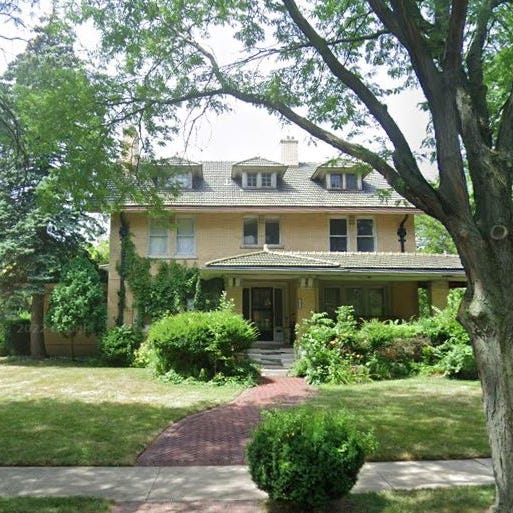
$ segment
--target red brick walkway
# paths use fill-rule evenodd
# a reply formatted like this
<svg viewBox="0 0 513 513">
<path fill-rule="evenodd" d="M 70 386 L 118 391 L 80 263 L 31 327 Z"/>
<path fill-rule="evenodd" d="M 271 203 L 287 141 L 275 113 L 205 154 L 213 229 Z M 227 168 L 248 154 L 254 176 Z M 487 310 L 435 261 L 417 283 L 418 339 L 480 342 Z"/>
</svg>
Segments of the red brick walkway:
<svg viewBox="0 0 513 513">
<path fill-rule="evenodd" d="M 231 403 L 187 417 L 167 428 L 138 458 L 137 465 L 146 466 L 232 465 L 241 465 L 245 463 L 245 448 L 252 429 L 258 422 L 261 410 L 265 408 L 289 406 L 304 401 L 313 391 L 301 378 L 283 377 L 265 378 L 261 385 L 244 391 L 238 398 Z"/>
</svg>

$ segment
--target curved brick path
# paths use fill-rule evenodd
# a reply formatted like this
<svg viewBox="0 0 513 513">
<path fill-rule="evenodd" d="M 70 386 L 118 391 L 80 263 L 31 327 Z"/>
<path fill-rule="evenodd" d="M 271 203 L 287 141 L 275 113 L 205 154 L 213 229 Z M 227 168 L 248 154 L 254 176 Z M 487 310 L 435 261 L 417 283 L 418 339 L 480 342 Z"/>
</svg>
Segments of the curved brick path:
<svg viewBox="0 0 513 513">
<path fill-rule="evenodd" d="M 257 424 L 262 408 L 290 406 L 305 400 L 313 391 L 301 378 L 283 377 L 265 378 L 261 385 L 244 391 L 240 396 L 231 403 L 187 417 L 167 428 L 157 438 L 138 458 L 137 465 L 146 466 L 226 465 L 240 465 L 245 463 L 245 449 L 251 430 Z"/>
</svg>

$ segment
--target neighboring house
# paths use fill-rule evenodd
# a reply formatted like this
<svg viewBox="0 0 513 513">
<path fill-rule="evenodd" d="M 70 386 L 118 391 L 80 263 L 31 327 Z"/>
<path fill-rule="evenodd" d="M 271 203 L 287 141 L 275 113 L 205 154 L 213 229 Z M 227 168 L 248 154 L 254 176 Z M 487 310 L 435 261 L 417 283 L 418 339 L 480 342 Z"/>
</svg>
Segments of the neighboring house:
<svg viewBox="0 0 513 513">
<path fill-rule="evenodd" d="M 258 157 L 238 162 L 211 162 L 195 163 L 176 158 L 162 162 L 175 170 L 175 178 L 182 187 L 182 193 L 164 204 L 172 215 L 168 224 L 150 219 L 144 206 L 133 204 L 125 206 L 123 213 L 128 222 L 137 252 L 157 260 L 170 259 L 199 268 L 204 278 L 222 277 L 228 296 L 233 299 L 237 310 L 257 325 L 262 340 L 280 343 L 291 340 L 293 325 L 314 311 L 334 311 L 340 304 L 352 304 L 358 317 L 409 318 L 418 314 L 418 288 L 428 288 L 434 306 L 444 307 L 449 287 L 464 285 L 465 278 L 459 257 L 451 255 L 431 255 L 415 253 L 414 215 L 421 212 L 394 193 L 380 176 L 363 165 L 337 159 L 320 165 L 299 163 L 297 141 L 289 138 L 282 141 L 282 164 Z M 108 294 L 109 322 L 113 323 L 117 313 L 119 278 L 116 268 L 120 252 L 120 218 L 116 215 L 111 218 L 111 257 Z M 124 319 L 129 322 L 133 316 L 129 300 Z"/>
</svg>

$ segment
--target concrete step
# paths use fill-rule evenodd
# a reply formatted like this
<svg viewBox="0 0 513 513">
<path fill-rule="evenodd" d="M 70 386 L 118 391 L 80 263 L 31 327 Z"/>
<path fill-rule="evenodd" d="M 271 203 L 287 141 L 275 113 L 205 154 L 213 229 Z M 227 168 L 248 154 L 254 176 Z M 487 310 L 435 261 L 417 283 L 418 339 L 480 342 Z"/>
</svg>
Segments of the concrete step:
<svg viewBox="0 0 513 513">
<path fill-rule="evenodd" d="M 296 359 L 294 349 L 290 347 L 278 347 L 266 348 L 253 346 L 252 348 L 247 351 L 248 356 L 261 368 L 262 375 L 272 376 L 285 375 L 288 373 Z"/>
</svg>

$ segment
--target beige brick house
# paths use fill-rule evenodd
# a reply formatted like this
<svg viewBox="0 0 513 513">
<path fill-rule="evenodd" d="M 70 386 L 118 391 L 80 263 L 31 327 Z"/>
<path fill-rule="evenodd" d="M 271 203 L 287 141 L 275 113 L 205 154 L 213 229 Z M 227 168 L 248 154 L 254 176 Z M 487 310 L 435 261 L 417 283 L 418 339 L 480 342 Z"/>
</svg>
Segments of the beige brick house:
<svg viewBox="0 0 513 513">
<path fill-rule="evenodd" d="M 234 300 L 237 310 L 257 325 L 263 340 L 281 343 L 291 339 L 291 326 L 314 311 L 333 311 L 339 304 L 352 304 L 360 317 L 407 318 L 418 315 L 418 288 L 423 287 L 429 290 L 434 305 L 443 307 L 449 287 L 461 284 L 466 280 L 458 256 L 415 254 L 414 216 L 420 212 L 394 193 L 382 194 L 390 188 L 379 175 L 362 165 L 339 159 L 322 164 L 299 163 L 297 141 L 289 138 L 282 141 L 282 162 L 278 163 L 258 157 L 238 162 L 191 162 L 175 158 L 164 162 L 174 173 L 170 180 L 177 180 L 183 189 L 180 195 L 164 202 L 171 215 L 168 223 L 152 220 L 143 206 L 135 204 L 125 205 L 124 212 L 138 253 L 156 260 L 171 259 L 199 268 L 203 278 L 222 278 L 228 295 Z M 111 220 L 111 257 L 108 293 L 109 321 L 111 325 L 117 313 L 119 276 L 116 268 L 120 250 L 120 216 L 114 215 Z M 129 322 L 133 316 L 128 296 L 125 320 Z"/>
</svg>

